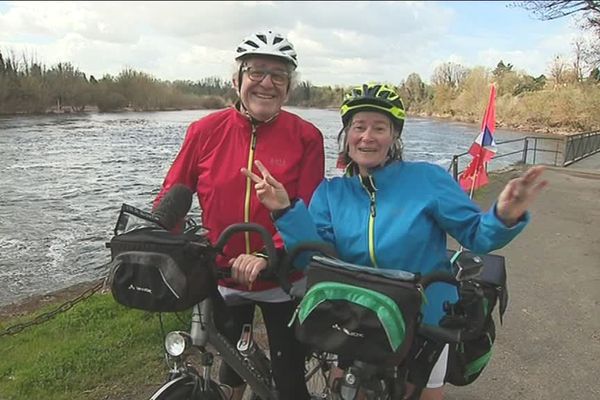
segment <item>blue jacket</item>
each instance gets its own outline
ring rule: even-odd
[[[483,212],[463,191],[447,172],[437,165],[423,162],[396,161],[373,172],[370,182],[363,182],[358,176],[333,178],[322,181],[314,193],[308,210],[302,201],[297,201],[292,208],[276,220],[276,226],[282,235],[288,251],[301,241],[320,239],[333,244],[341,260],[360,265],[389,269],[398,269],[425,274],[437,269],[449,269],[446,232],[466,248],[476,253],[483,254],[504,246],[520,233],[529,220],[527,212],[518,225],[508,228],[495,216],[495,205],[487,212]],[[455,288],[447,284],[439,283],[430,286],[426,291],[427,301],[424,307],[424,322],[436,325],[444,314],[442,306],[444,301],[456,301],[457,293]]]

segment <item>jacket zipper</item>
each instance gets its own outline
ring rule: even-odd
[[[250,203],[252,184],[251,178],[247,177],[246,180],[246,187],[244,207],[244,222],[250,222]],[[256,126],[251,122],[252,131],[251,129],[251,139],[248,159],[247,168],[250,171],[252,171],[252,167],[254,160],[254,154],[256,146]],[[250,232],[244,232],[246,252],[246,254],[251,254],[250,239]]]
[[[367,179],[368,180],[366,185],[362,177],[359,177],[362,186],[365,190],[369,196],[370,202],[369,218],[368,227],[368,246],[370,259],[372,264],[375,268],[379,268],[377,262],[375,252],[375,230],[374,230],[376,214],[376,189],[373,178],[370,174]]]

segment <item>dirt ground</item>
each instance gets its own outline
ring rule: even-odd
[[[504,249],[494,252],[506,257],[508,269],[509,305],[503,325],[498,328],[493,359],[480,378],[470,386],[459,388],[449,386],[447,400],[497,400],[511,399],[538,400],[559,399],[582,400],[600,399],[600,272],[600,162],[595,161],[584,164],[589,169],[548,167],[544,175],[550,184],[531,209],[532,221],[522,234]],[[53,294],[34,297],[13,305],[0,308],[0,321],[10,315],[20,315],[36,309],[41,305],[74,297],[96,283],[91,281]],[[516,168],[492,177],[485,193],[478,201],[485,209],[490,206],[505,183],[522,172]]]
[[[509,306],[502,326],[497,329],[497,338],[492,361],[478,380],[470,386],[460,388],[448,387],[448,400],[511,399],[536,400],[560,399],[581,400],[600,399],[600,289],[600,163],[590,161],[585,165],[595,169],[561,168],[548,168],[544,175],[550,184],[531,208],[531,222],[519,237],[503,249],[494,253],[506,256],[508,272]],[[520,172],[516,170],[492,178],[488,193],[478,202],[484,207],[489,207],[507,180]]]

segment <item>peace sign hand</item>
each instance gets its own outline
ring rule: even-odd
[[[258,198],[265,207],[271,211],[287,208],[290,204],[289,196],[283,185],[275,179],[260,161],[256,160],[255,164],[263,177],[262,178],[245,168],[241,168],[241,172],[255,183],[255,188]]]
[[[523,176],[510,180],[498,197],[496,209],[498,217],[509,227],[515,225],[537,196],[548,183],[546,180],[540,179],[545,167],[539,166],[534,166],[527,171]]]

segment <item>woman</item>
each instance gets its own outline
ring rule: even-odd
[[[476,253],[486,253],[504,246],[522,230],[530,219],[526,209],[547,182],[539,180],[543,168],[535,166],[522,176],[509,182],[489,211],[483,212],[461,189],[448,173],[438,166],[423,162],[402,161],[401,137],[405,116],[402,100],[391,87],[381,84],[365,84],[352,90],[343,103],[341,109],[343,128],[338,139],[342,147],[340,158],[347,163],[345,176],[325,180],[318,186],[307,209],[303,201],[299,199],[290,200],[284,188],[259,161],[255,162],[263,178],[242,168],[243,173],[254,181],[258,198],[269,209],[288,249],[293,248],[297,243],[309,240],[323,240],[334,245],[341,259],[355,264],[379,268],[399,269],[426,274],[434,270],[450,268],[446,253],[446,234],[450,234],[464,246]],[[428,301],[424,309],[424,323],[438,324],[444,313],[442,306],[445,301],[457,301],[457,294],[454,287],[441,283],[430,286],[426,293]],[[442,399],[447,353],[445,349],[436,364],[421,399],[434,400]]]

